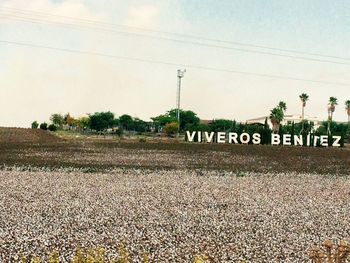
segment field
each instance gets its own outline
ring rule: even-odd
[[[87,171],[108,171],[112,169],[119,168],[166,169],[176,169],[180,168],[193,169],[202,169],[237,172],[257,172],[261,173],[272,172],[290,172],[345,175],[350,175],[350,148],[344,148],[277,147],[273,146],[198,144],[181,143],[174,141],[160,141],[156,140],[143,143],[134,140],[104,139],[58,139],[50,135],[34,142],[19,142],[13,139],[7,142],[0,140],[0,166],[10,166],[36,167],[49,169],[66,168],[75,168]]]
[[[167,142],[154,141],[141,143],[137,141],[109,139],[85,139],[79,138],[61,139],[47,134],[34,141],[21,141],[14,136],[8,141],[0,140],[0,210],[0,262],[18,262],[20,254],[33,254],[45,256],[55,248],[60,252],[62,262],[69,262],[76,247],[105,247],[110,258],[116,256],[116,244],[124,243],[133,262],[141,262],[142,252],[148,252],[151,262],[192,262],[195,255],[209,255],[214,262],[309,262],[308,251],[312,245],[320,246],[325,239],[350,241],[350,156],[350,149],[324,149],[287,147],[189,144],[171,141]],[[27,130],[18,132],[31,133]]]

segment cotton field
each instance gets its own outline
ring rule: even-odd
[[[195,255],[208,255],[216,262],[309,262],[308,252],[312,245],[320,245],[326,239],[350,241],[350,178],[345,176],[287,173],[237,173],[225,171],[208,171],[204,169],[162,169],[158,170],[136,169],[116,169],[107,173],[86,173],[63,169],[52,172],[42,171],[28,172],[14,169],[0,172],[0,262],[18,262],[20,255],[40,255],[42,259],[54,250],[60,251],[61,262],[69,262],[76,248],[105,247],[110,258],[116,257],[116,246],[124,243],[133,262],[141,262],[142,252],[148,252],[151,262],[192,262]]]

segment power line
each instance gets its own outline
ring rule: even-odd
[[[172,35],[176,35],[176,36],[195,39],[226,44],[243,46],[266,49],[270,50],[300,54],[312,56],[316,56],[337,59],[346,60],[350,60],[350,58],[345,58],[341,57],[308,52],[288,49],[276,48],[267,46],[244,43],[231,41],[228,41],[216,39],[177,33],[150,29],[115,24],[88,19],[71,17],[67,16],[59,15],[29,10],[31,11],[16,8],[0,7],[0,11],[2,9],[13,10],[17,12],[20,12],[25,15],[31,14],[31,13],[43,16],[49,16],[69,19],[77,21],[81,21],[86,23],[104,25],[114,27],[131,29],[145,31],[143,32],[158,33]],[[140,36],[146,37],[157,38],[162,40],[175,41],[179,42],[205,46],[219,48],[237,50],[235,51],[251,52],[269,55],[282,56],[290,58],[299,59],[309,60],[314,61],[331,63],[344,64],[341,62],[337,62],[325,60],[300,57],[290,55],[286,55],[260,51],[248,50],[208,44],[205,44],[197,42],[191,42],[183,40],[153,36],[142,35]],[[103,28],[106,30],[112,31],[114,30]],[[130,34],[138,34],[136,33],[127,33]],[[350,65],[350,64],[344,63],[346,65]],[[120,31],[115,33],[121,33]]]
[[[298,56],[282,54],[273,53],[264,51],[251,50],[239,48],[230,47],[211,44],[207,44],[203,43],[177,39],[157,36],[153,36],[135,33],[132,32],[118,31],[111,29],[99,28],[93,27],[94,29],[108,31],[119,34],[131,36],[135,36],[145,38],[155,39],[169,41],[186,44],[197,45],[206,47],[223,49],[228,50],[232,50],[240,52],[244,52],[253,53],[272,56],[283,57],[293,59],[310,61],[317,62],[337,64],[343,65],[350,66],[350,63],[340,62],[328,60],[319,59],[315,58],[310,58]],[[18,16],[13,16],[4,18],[17,21],[22,21],[37,24],[42,24],[43,21],[41,19],[25,18]],[[63,25],[67,25],[75,27],[87,27],[82,25],[74,24],[64,22],[48,21],[44,21],[52,24]],[[0,17],[2,15],[0,12]]]
[[[44,16],[51,16],[70,19],[84,21],[82,22],[95,23],[115,27],[129,28],[131,29],[144,31],[154,33],[159,33],[163,34],[176,35],[182,37],[197,39],[208,41],[225,43],[228,44],[248,46],[252,47],[268,49],[273,50],[287,52],[296,53],[314,56],[318,56],[339,59],[350,60],[350,58],[345,58],[337,56],[328,55],[317,53],[313,53],[304,51],[289,49],[285,49],[266,46],[232,41],[222,40],[212,38],[208,38],[201,36],[197,36],[186,34],[167,31],[163,31],[145,28],[132,26],[124,25],[117,24],[94,20],[83,18],[79,18],[61,15],[53,14],[42,12],[31,10],[25,10],[21,9],[2,6],[1,8],[18,11],[24,13],[33,13]]]
[[[277,79],[298,81],[309,82],[328,85],[346,86],[350,86],[350,83],[342,83],[338,82],[326,81],[307,79],[285,76],[264,74],[262,73],[249,72],[241,71],[226,69],[212,67],[198,66],[200,65],[185,64],[155,60],[139,58],[115,55],[89,51],[83,51],[63,48],[41,45],[19,42],[3,40],[0,40],[0,43],[21,46],[51,50],[73,53],[85,55],[90,55],[124,60],[141,62],[146,63],[159,64],[163,65],[180,67],[189,68],[212,71],[238,74],[250,76],[254,76],[266,78],[273,78]]]

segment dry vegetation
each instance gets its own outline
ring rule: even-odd
[[[324,243],[324,249],[320,249],[320,248],[316,246],[311,249],[310,252],[310,258],[312,261],[312,263],[338,263],[345,262],[350,254],[350,245],[348,245],[345,241],[341,240],[338,245],[334,245],[331,240],[326,240]]]

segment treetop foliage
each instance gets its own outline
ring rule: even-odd
[[[48,129],[53,131],[59,129],[73,129],[81,131],[89,130],[91,131],[104,132],[108,130],[116,134],[121,135],[124,131],[137,133],[152,132],[163,132],[170,135],[180,132],[188,131],[229,132],[241,133],[245,132],[250,134],[257,133],[262,134],[262,139],[263,143],[268,143],[272,131],[281,133],[297,134],[315,132],[315,134],[325,134],[329,123],[332,132],[339,134],[350,134],[350,129],[349,125],[336,123],[331,120],[322,124],[316,132],[312,123],[305,120],[299,123],[294,123],[281,126],[281,123],[285,116],[287,106],[284,101],[280,101],[271,111],[269,117],[267,117],[264,124],[249,124],[239,123],[234,120],[220,119],[201,121],[194,111],[180,109],[180,125],[177,119],[177,109],[172,109],[160,115],[151,118],[152,121],[148,122],[136,117],[133,117],[127,114],[123,114],[118,119],[111,111],[103,112],[96,112],[87,116],[76,119],[68,113],[64,115],[57,113],[50,115],[51,125],[44,123],[40,124],[35,121],[31,124],[33,129],[40,127],[42,129]],[[344,103],[350,117],[350,99]],[[302,101],[308,101],[308,95],[303,93],[299,96]],[[329,103],[337,104],[337,98],[331,97]],[[267,121],[270,117],[273,126],[271,131]]]
[[[97,112],[92,115],[89,116],[90,120],[90,128],[97,131],[102,131],[113,126],[115,123],[114,115],[112,112],[108,111],[109,112]]]

